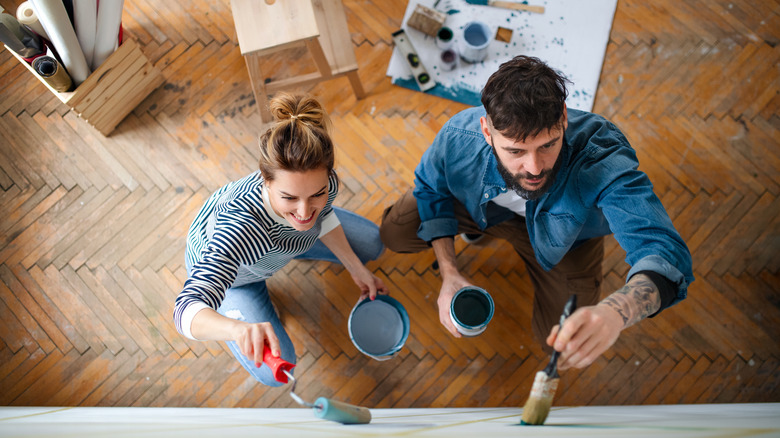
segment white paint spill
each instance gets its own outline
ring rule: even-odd
[[[234,310],[230,310],[226,311],[225,315],[226,317],[238,320],[242,320],[244,319],[243,315],[240,310],[236,309],[232,309]]]

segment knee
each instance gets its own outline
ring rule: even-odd
[[[389,226],[387,221],[383,221],[379,228],[379,236],[380,240],[383,245],[383,248],[387,248],[395,252],[402,252],[402,245],[399,245],[400,240],[397,231],[392,229],[393,227]]]

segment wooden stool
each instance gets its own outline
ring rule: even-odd
[[[346,75],[357,98],[362,99],[365,94],[357,72],[358,68],[341,0],[282,0],[275,2],[271,0],[231,0],[231,6],[241,52],[246,62],[252,87],[263,121],[267,122],[272,120],[268,106],[268,95],[281,89],[314,83]],[[317,72],[265,83],[260,70],[260,57],[281,50],[306,45],[317,67]]]

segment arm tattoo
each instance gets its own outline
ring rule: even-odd
[[[637,274],[630,279],[628,283],[620,289],[616,291],[601,302],[617,312],[623,320],[624,327],[628,327],[653,314],[660,308],[661,303],[659,291],[655,284],[646,276],[642,274]]]

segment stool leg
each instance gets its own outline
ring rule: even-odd
[[[349,80],[357,99],[362,99],[366,97],[366,94],[363,87],[361,82],[357,71],[351,71],[346,74]]]
[[[306,44],[323,79],[330,78],[333,74],[327,59],[321,46],[318,38],[306,40]]]
[[[244,56],[247,67],[254,96],[261,116],[261,120],[265,123],[273,121],[269,109],[269,104],[264,82],[260,69],[260,60],[258,55],[250,53]]]

